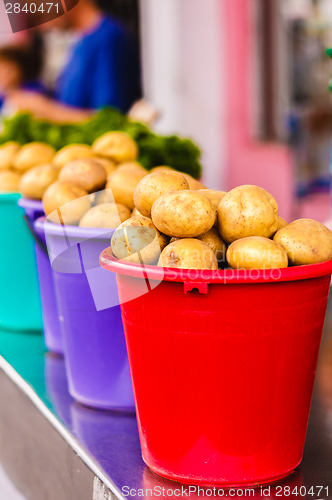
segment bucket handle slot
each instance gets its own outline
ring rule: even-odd
[[[208,292],[208,283],[204,282],[184,282],[184,293],[186,294],[191,292],[194,290],[199,290],[197,291],[201,294],[207,294]]]

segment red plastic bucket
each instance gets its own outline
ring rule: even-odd
[[[118,287],[135,396],[143,460],[154,472],[172,480],[205,485],[251,485],[272,482],[286,476],[298,466],[302,459],[318,356],[331,278],[332,262],[280,270],[250,271],[206,271],[167,269],[129,264],[115,260],[109,248],[101,254],[101,263],[104,268],[117,273]]]

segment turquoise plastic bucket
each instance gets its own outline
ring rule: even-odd
[[[42,330],[42,321],[40,299],[33,237],[30,233],[24,219],[24,210],[17,205],[20,195],[16,193],[0,194],[0,222],[1,226],[0,235],[0,328],[7,330],[35,331]]]

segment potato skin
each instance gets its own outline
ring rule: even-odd
[[[158,198],[153,205],[152,210],[152,219],[157,229],[168,236],[182,238],[193,238],[209,231],[215,223],[216,217],[215,211],[210,201],[203,194],[190,190],[186,190],[168,193]]]
[[[151,169],[150,171],[151,173],[155,172],[164,171],[176,171],[175,169],[169,166],[163,165],[159,166],[157,166]]]
[[[192,190],[199,190],[206,189],[206,187],[199,181],[194,178],[190,175],[182,172],[180,172],[185,178],[187,181],[189,185],[189,189]]]
[[[135,161],[138,156],[138,147],[134,140],[127,134],[123,132],[107,132],[95,141],[92,147],[93,151],[96,155],[112,159],[117,163]]]
[[[134,202],[137,209],[143,216],[150,217],[153,204],[159,197],[171,191],[179,191],[189,189],[189,184],[183,175],[174,171],[168,171],[165,170],[161,171],[157,171],[146,176],[137,184],[134,194]]]
[[[86,158],[73,161],[62,168],[59,177],[60,180],[67,182],[72,182],[79,185],[89,193],[100,190],[105,186],[107,179],[106,170],[100,163],[90,158]]]
[[[79,226],[84,227],[107,228],[116,229],[121,223],[130,218],[131,214],[130,210],[123,205],[111,203],[106,203],[104,204],[98,205],[88,210],[83,216],[80,221]]]
[[[137,185],[140,181],[147,173],[138,169],[130,171],[126,170],[121,170],[117,169],[109,178],[105,189],[111,189],[113,193],[114,198],[114,202],[122,204],[126,206],[133,211],[134,208],[134,193]]]
[[[271,269],[284,268],[288,267],[288,258],[284,249],[277,243],[267,238],[254,236],[240,239],[232,243],[227,250],[227,260],[230,266],[235,269]]]
[[[207,232],[202,235],[198,236],[197,239],[203,242],[211,247],[217,259],[217,261],[221,263],[225,261],[226,256],[227,246],[224,241],[220,237],[218,231],[214,227]]]
[[[62,181],[57,181],[50,186],[46,191],[43,197],[43,204],[45,213],[50,221],[59,224],[72,225],[76,225],[85,213],[90,209],[91,205],[88,193],[80,186],[76,184]],[[59,208],[60,216],[58,210]]]
[[[18,193],[19,191],[19,185],[21,177],[19,173],[9,170],[4,170],[0,171],[0,192],[7,193]]]
[[[227,192],[215,190],[207,189],[201,189],[197,191],[199,192],[208,198],[214,207],[217,212],[220,203],[227,193]]]
[[[14,159],[21,147],[18,143],[14,141],[10,141],[0,146],[0,171],[3,170],[7,170],[13,167],[13,165]]]
[[[227,193],[221,201],[218,208],[218,226],[221,238],[229,244],[238,239],[253,236],[260,236],[269,238],[277,231],[278,225],[278,206],[276,201],[272,195],[262,188],[250,185],[244,185],[236,188]]]
[[[116,229],[111,241],[111,245],[113,253],[118,259],[139,264],[156,264],[161,252],[168,242],[168,239],[158,231],[150,219],[140,216],[135,216],[127,220]]]
[[[332,233],[327,227],[320,223],[311,219],[298,219],[277,232],[274,237],[274,241],[280,244],[286,251],[290,262],[294,265],[306,265],[324,262],[332,259]]]
[[[125,162],[117,165],[117,170],[118,172],[125,171],[132,171],[136,172],[138,170],[146,175],[149,173],[141,164],[135,161],[131,161],[129,162]]]
[[[117,164],[113,161],[109,159],[93,156],[92,159],[102,165],[104,168],[105,169],[107,178],[118,168]]]
[[[71,144],[64,147],[58,151],[53,158],[53,163],[57,168],[62,169],[66,165],[76,160],[84,158],[89,158],[93,156],[93,152],[91,147],[87,145],[83,144]]]
[[[286,220],[279,216],[278,221],[278,227],[277,231],[280,231],[278,230],[282,229],[288,225],[288,222]]]
[[[183,238],[185,239],[180,239],[168,245],[162,252],[158,262],[158,266],[170,268],[189,269],[195,269],[218,270],[218,263],[213,250],[210,246],[197,239],[191,238]]]
[[[59,171],[57,168],[50,164],[51,165],[44,165],[35,167],[27,171],[21,178],[19,186],[19,190],[25,198],[38,200],[42,200],[44,194],[48,187],[52,184],[58,179]]]
[[[24,172],[33,167],[40,165],[51,163],[55,154],[54,148],[45,143],[37,142],[32,142],[21,147],[15,157],[13,161],[13,167],[20,172]]]

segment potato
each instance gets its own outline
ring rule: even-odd
[[[79,226],[82,227],[110,228],[116,229],[121,223],[130,218],[131,214],[130,210],[123,205],[112,203],[106,203],[94,207],[89,210],[85,213],[80,221]]]
[[[55,155],[53,159],[53,163],[57,168],[62,169],[66,165],[76,160],[84,158],[88,158],[93,156],[93,152],[91,147],[87,145],[83,144],[72,144],[64,147],[58,151]]]
[[[218,262],[225,262],[226,253],[227,247],[226,245],[220,237],[217,229],[213,228],[207,232],[202,235],[198,236],[197,239],[203,242],[211,247],[216,257]]]
[[[113,161],[109,159],[99,157],[95,157],[95,156],[91,158],[96,161],[102,165],[105,168],[106,174],[107,177],[113,173],[118,167],[116,163]]]
[[[84,158],[86,159],[76,160],[63,167],[59,175],[59,179],[66,182],[72,182],[79,185],[89,193],[100,190],[105,186],[107,179],[105,168],[98,162],[90,158]]]
[[[151,169],[150,172],[150,173],[162,171],[175,171],[175,169],[169,166],[165,166],[161,165],[163,166],[158,166]]]
[[[111,203],[115,203],[112,191],[111,189],[106,189],[101,191],[100,191],[90,195],[92,199],[92,201],[95,205],[99,205]]]
[[[168,236],[182,238],[192,238],[203,234],[210,230],[214,224],[216,217],[215,211],[210,201],[203,194],[190,190],[185,190],[168,193],[158,198],[153,205],[152,210],[152,219],[157,229]]]
[[[227,260],[230,266],[235,269],[265,269],[284,268],[288,267],[288,258],[286,253],[282,246],[267,238],[254,236],[252,237],[242,238],[232,243],[227,250]]]
[[[19,186],[19,189],[23,196],[30,199],[41,200],[47,188],[57,180],[59,173],[58,169],[51,164],[34,167],[27,171],[21,178]]]
[[[220,202],[224,197],[227,193],[223,191],[214,190],[208,189],[200,189],[199,192],[208,198],[214,207],[217,212]]]
[[[218,263],[214,253],[210,246],[197,239],[189,238],[183,238],[185,239],[180,239],[170,244],[163,250],[159,259],[158,266],[170,268],[193,269],[197,269],[218,270]]]
[[[6,170],[10,169],[13,165],[13,163],[14,159],[20,148],[20,144],[16,142],[12,141],[10,141],[0,146],[0,171],[2,170]]]
[[[134,161],[138,158],[138,147],[134,140],[127,134],[123,132],[113,132],[115,131],[106,133],[96,140],[92,147],[94,153],[98,156],[109,158],[118,163]]]
[[[111,189],[114,197],[114,202],[122,204],[126,206],[130,209],[134,209],[134,192],[138,183],[146,174],[146,173],[140,170],[121,170],[117,169],[109,178],[105,189]]]
[[[3,170],[1,171],[0,172],[0,192],[4,193],[11,192],[18,193],[19,191],[19,185],[21,177],[18,173],[10,170]]]
[[[272,195],[265,190],[259,187],[250,185],[244,185],[236,188],[227,193],[220,202],[218,209],[218,226],[221,237],[225,242],[230,243],[238,239],[253,236],[260,236],[269,238],[277,231],[279,219],[278,216],[278,206],[276,201]]]
[[[279,217],[278,220],[278,226],[277,231],[278,231],[283,228],[287,226],[288,224],[288,222],[286,220],[281,217]]]
[[[43,197],[43,204],[45,213],[50,221],[55,223],[69,225],[76,225],[83,216],[91,207],[91,203],[87,191],[80,186],[71,182],[57,181],[47,189]]]
[[[227,193],[223,191],[212,190],[208,189],[200,189],[202,190],[197,190],[209,199],[214,207],[216,211],[216,220],[214,226],[218,228],[218,221],[217,217],[218,213],[218,209],[220,202],[224,197]]]
[[[176,172],[163,170],[165,171],[158,171],[145,176],[138,184],[134,193],[134,200],[135,206],[141,214],[147,217],[151,217],[151,212],[154,202],[161,196],[172,191],[179,191],[189,189],[189,184],[182,174]]]
[[[33,142],[23,146],[18,152],[15,157],[13,161],[13,168],[21,172],[25,172],[27,170],[36,166],[51,163],[54,156],[55,152],[54,148],[46,144],[39,142]]]
[[[132,217],[137,216],[142,216],[142,214],[136,209],[138,208],[134,208],[131,215]]]
[[[206,189],[206,187],[199,181],[195,179],[190,175],[182,172],[180,172],[186,179],[189,185],[189,189],[192,190],[199,190]]]
[[[290,262],[294,265],[303,265],[319,263],[332,259],[332,232],[324,225],[316,221],[309,219],[299,219],[289,224],[285,227],[277,232],[274,237],[274,241],[282,246],[287,253]]]
[[[133,263],[148,264],[156,263],[162,251],[168,243],[168,239],[157,230],[150,219],[136,216],[127,220],[117,228],[112,238],[111,243],[113,254],[119,259],[128,261]]]
[[[136,162],[124,162],[126,163],[122,163],[117,166],[117,171],[121,172],[124,171],[132,171],[136,172],[137,170],[144,173],[146,175],[149,173],[140,163]]]

